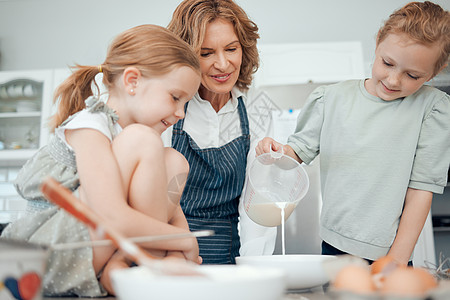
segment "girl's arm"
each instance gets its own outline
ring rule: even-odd
[[[388,254],[393,257],[396,261],[402,264],[407,264],[413,251],[419,236],[422,230],[431,207],[432,199],[433,195],[432,192],[408,188],[405,199],[404,209],[401,217],[396,237]]]
[[[169,220],[169,224],[170,224],[177,227],[185,229],[189,232],[189,228],[188,223],[180,205],[178,205],[171,220]],[[201,258],[197,255],[198,251],[198,246],[196,250],[196,251],[185,252],[177,251],[168,251],[167,256],[168,257],[175,257],[187,259],[192,261],[196,263],[201,263]]]
[[[76,154],[77,166],[81,185],[80,192],[80,199],[84,201],[107,221],[111,227],[112,225],[126,236],[139,236],[181,233],[188,232],[187,229],[178,227],[148,216],[129,206],[127,200],[127,188],[123,186],[118,164],[113,153],[110,140],[98,131],[91,129],[78,129],[66,131],[66,137]],[[196,247],[196,238],[188,239],[172,240],[142,244],[143,247],[148,248],[164,250],[189,251]]]

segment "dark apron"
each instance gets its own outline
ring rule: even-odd
[[[200,253],[204,264],[226,264],[235,263],[235,257],[239,256],[240,240],[237,227],[239,214],[238,209],[239,201],[245,178],[247,159],[250,143],[249,127],[246,109],[241,97],[238,97],[238,106],[242,135],[221,147],[200,149],[195,142],[183,129],[184,118],[177,122],[173,128],[172,147],[182,153],[189,162],[190,169],[186,185],[180,201],[182,209],[186,216],[191,231],[204,230],[215,230],[215,236],[198,238]],[[186,112],[188,102],[185,107]]]

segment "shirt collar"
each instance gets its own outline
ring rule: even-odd
[[[235,88],[234,86],[231,92],[233,98],[237,100],[237,98],[242,97],[245,103],[246,97],[247,97],[245,93],[240,90],[240,89],[235,86]]]
[[[246,95],[240,89],[235,86],[231,91],[231,98],[221,109],[218,113],[219,114],[231,112],[236,110],[238,106],[238,97],[242,97],[245,103],[246,97]],[[209,101],[202,99],[198,93],[199,92],[197,92],[192,100],[197,101],[201,106],[206,105],[210,106],[210,105]]]

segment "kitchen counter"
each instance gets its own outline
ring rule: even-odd
[[[334,295],[324,292],[324,288],[320,287],[307,290],[291,290],[287,291],[283,297],[277,300],[331,300],[336,299],[336,295]],[[440,280],[439,287],[429,294],[429,297],[423,299],[435,299],[437,300],[450,299],[450,280]],[[86,300],[90,299],[91,300],[95,299],[104,300],[118,300],[114,297],[96,298],[52,298],[48,298],[44,297],[43,300]],[[376,297],[374,298],[370,296],[366,297],[364,296],[363,298],[357,297],[349,297],[352,299],[379,299]],[[348,299],[347,295],[348,296],[354,296],[352,295],[348,294],[343,297],[338,297],[341,299]],[[418,299],[416,298],[401,298],[404,299]]]
[[[336,295],[327,294],[322,287],[312,289],[308,290],[299,290],[301,291],[291,290],[287,291],[285,295],[280,300],[331,300],[336,299]],[[444,280],[440,282],[440,287],[433,292],[432,296],[425,299],[430,299],[430,298],[438,300],[446,299],[450,299],[450,280]],[[118,300],[114,297],[98,298],[45,298],[44,296],[43,300],[81,300],[86,299],[94,300],[92,299],[107,300]],[[352,297],[352,299],[376,299],[369,297],[368,298]],[[344,297],[342,299],[346,299],[349,297]],[[413,299],[411,298],[403,298],[406,299]]]

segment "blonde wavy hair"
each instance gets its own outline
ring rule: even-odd
[[[49,120],[49,127],[52,132],[71,115],[85,108],[85,100],[93,94],[92,87],[99,89],[94,79],[99,72],[103,72],[103,83],[109,91],[114,90],[116,82],[126,68],[132,66],[137,68],[145,79],[154,76],[161,76],[167,74],[177,67],[188,66],[200,75],[200,66],[197,54],[192,49],[189,45],[170,31],[163,27],[155,25],[148,24],[134,27],[123,32],[114,39],[109,47],[105,61],[100,65],[92,66],[74,65],[73,72],[57,89],[54,96],[54,102],[58,104],[57,112]]]
[[[199,55],[204,39],[207,25],[217,19],[224,19],[231,22],[237,35],[242,48],[242,62],[239,77],[236,84],[241,90],[247,90],[251,84],[253,77],[259,66],[259,55],[257,47],[257,39],[259,39],[258,28],[256,24],[252,22],[242,8],[234,2],[230,0],[186,0],[181,2],[174,12],[171,20],[167,28],[192,46],[195,52]]]
[[[440,46],[441,50],[441,54],[436,62],[433,75],[436,75],[443,66],[448,65],[450,50],[450,13],[441,8],[440,6],[429,1],[423,2],[412,2],[407,4],[390,15],[390,16],[378,32],[376,44],[378,46],[386,37],[389,33],[400,34],[407,34],[412,40],[425,45],[432,45],[436,44]]]

